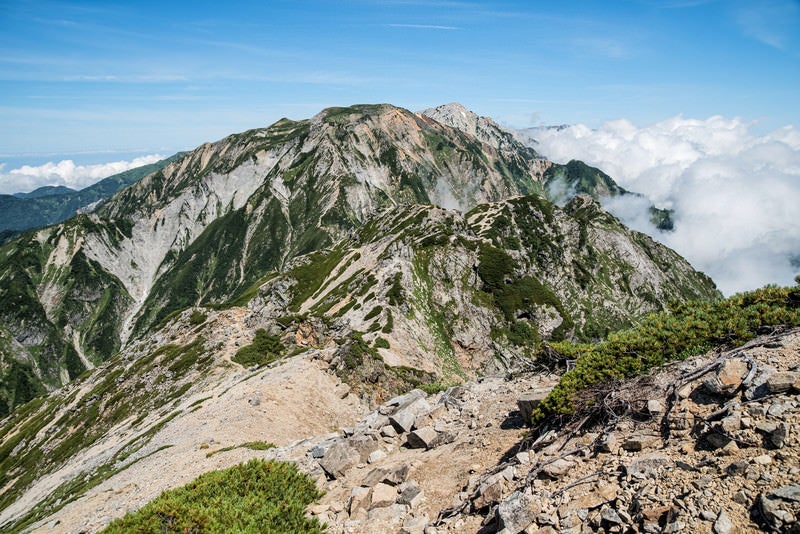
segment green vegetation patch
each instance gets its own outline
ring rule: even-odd
[[[553,348],[566,359],[576,359],[576,367],[564,374],[559,383],[535,411],[532,418],[534,424],[543,423],[548,417],[570,415],[580,408],[574,401],[578,393],[588,387],[610,381],[632,377],[671,360],[681,360],[717,345],[738,346],[755,337],[761,327],[779,325],[800,326],[800,287],[786,288],[768,286],[755,291],[740,294],[715,302],[691,302],[673,305],[669,311],[649,315],[635,328],[610,334],[605,341],[593,345],[566,343],[554,343]]]
[[[253,343],[243,347],[238,350],[231,360],[245,367],[266,365],[280,358],[285,353],[285,348],[280,341],[279,337],[268,335],[264,329],[257,329]]]
[[[323,496],[311,478],[299,472],[294,464],[254,460],[230,468],[206,473],[185,486],[165,492],[141,509],[113,522],[101,532],[108,534],[136,532],[145,533],[233,532],[250,533],[322,533],[325,525],[320,525],[316,518],[305,518],[305,508]]]
[[[224,447],[220,449],[212,451],[206,454],[207,458],[212,456],[218,453],[225,452],[239,448],[245,448],[253,450],[268,450],[276,447],[274,444],[262,441],[253,441],[251,442],[247,442],[237,445],[232,446]]]

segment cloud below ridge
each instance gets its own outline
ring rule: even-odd
[[[58,162],[50,162],[37,166],[24,166],[6,171],[3,164],[0,164],[0,194],[11,194],[19,192],[29,192],[44,186],[63,186],[78,190],[85,188],[107,177],[138,167],[162,160],[164,156],[157,154],[136,157],[128,162],[124,160],[101,164],[89,165],[76,165],[73,160],[62,160]]]
[[[727,295],[773,283],[789,286],[800,271],[800,132],[795,126],[786,126],[765,135],[752,133],[752,125],[741,120],[714,116],[704,120],[689,119],[678,116],[641,128],[624,119],[611,121],[594,130],[580,124],[561,129],[543,129],[533,134],[539,142],[536,149],[559,164],[575,158],[602,169],[626,189],[643,194],[658,207],[674,209],[675,231],[668,233],[660,232],[647,222],[640,209],[621,200],[606,204],[607,208],[632,227],[645,232],[679,252],[697,268],[712,277],[722,292]]]

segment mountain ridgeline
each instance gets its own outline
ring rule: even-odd
[[[0,415],[44,391],[67,383],[135,342],[151,339],[185,308],[202,307],[207,310],[245,307],[252,323],[279,335],[287,323],[312,321],[317,335],[340,340],[353,336],[366,343],[379,343],[385,362],[452,380],[491,369],[509,368],[518,358],[529,358],[540,339],[595,339],[675,300],[717,298],[715,285],[671,250],[625,227],[589,196],[553,199],[551,181],[571,176],[572,167],[553,165],[493,122],[452,104],[419,113],[384,104],[327,109],[307,121],[281,120],[266,128],[235,134],[187,153],[117,193],[96,211],[23,235],[0,248]],[[582,179],[580,192],[597,197],[624,191],[599,171],[583,166],[602,179]]]
[[[45,186],[28,193],[19,193],[12,195],[0,195],[0,243],[4,243],[24,231],[58,223],[72,217],[78,213],[88,213],[121,189],[160,169],[169,163],[181,157],[181,152],[170,158],[115,174],[79,191],[61,186]]]

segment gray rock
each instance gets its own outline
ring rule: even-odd
[[[388,403],[389,407],[396,399],[401,399],[389,417],[389,421],[399,433],[405,433],[411,431],[417,417],[430,411],[431,407],[421,390],[411,390],[413,391],[401,397],[394,399]]]
[[[407,437],[409,447],[414,448],[422,448],[429,449],[434,447],[438,434],[431,426],[420,428],[409,433]]]
[[[413,482],[404,483],[401,493],[396,502],[410,506],[412,508],[416,508],[422,499],[422,490]]]
[[[339,441],[333,444],[325,453],[321,460],[319,461],[320,465],[327,474],[333,478],[341,478],[345,473],[348,470],[356,464],[365,462],[371,453],[379,448],[378,442],[371,435],[357,435],[348,439]]]
[[[792,388],[792,387],[800,377],[800,373],[790,372],[776,372],[769,377],[766,382],[767,390],[771,393],[782,393],[787,391]]]
[[[772,495],[780,498],[784,500],[789,501],[800,502],[800,484],[796,485],[785,486],[780,488],[774,491]]]
[[[544,466],[541,471],[542,474],[553,479],[557,479],[567,474],[574,465],[574,463],[568,460],[562,458]]]
[[[789,427],[786,422],[782,422],[777,425],[775,429],[767,435],[768,444],[777,449],[780,449],[784,447],[787,438],[789,434]]]
[[[534,520],[540,509],[537,503],[529,493],[516,491],[498,505],[497,515],[499,519],[500,527],[506,529],[513,534],[517,534],[529,526]]]
[[[408,474],[409,468],[408,464],[398,464],[393,466],[382,468],[377,468],[370,471],[364,479],[362,483],[367,486],[373,486],[381,482],[391,485],[398,485],[404,482]]]
[[[629,451],[640,451],[647,448],[656,446],[661,442],[660,437],[657,436],[643,435],[636,435],[628,437],[623,443],[622,448]]]
[[[334,444],[325,452],[323,457],[319,462],[320,465],[327,474],[334,479],[343,477],[347,470],[359,463],[361,460],[359,452],[349,445],[350,444],[343,440]]]
[[[613,508],[607,507],[601,511],[601,516],[602,520],[613,525],[619,525],[623,522],[621,518],[617,512]]]
[[[732,522],[728,516],[726,511],[722,509],[716,519],[713,526],[713,532],[716,534],[731,534],[734,530],[734,526]]]

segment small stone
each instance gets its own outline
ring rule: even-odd
[[[646,448],[656,446],[660,443],[660,439],[658,436],[646,435],[635,435],[628,438],[622,443],[622,448],[629,451],[640,451]]]
[[[754,464],[761,465],[768,465],[772,463],[772,458],[769,454],[765,454],[753,458],[752,460]]]
[[[543,467],[541,473],[552,479],[557,479],[567,474],[574,465],[574,463],[568,460],[561,458]]]
[[[602,520],[613,525],[617,525],[622,524],[622,520],[616,511],[612,508],[604,508],[601,512],[601,516]]]
[[[663,405],[658,399],[652,399],[647,401],[647,409],[650,414],[655,416],[663,413],[664,409]]]
[[[730,534],[734,531],[734,526],[732,522],[728,516],[726,511],[723,508],[719,513],[717,518],[713,526],[713,532],[716,534]]]
[[[374,451],[368,456],[367,463],[371,464],[376,462],[386,457],[388,455],[382,450],[379,449]]]
[[[618,449],[618,444],[616,435],[613,433],[608,433],[605,437],[601,439],[598,445],[598,451],[606,453],[615,453]]]
[[[737,503],[742,505],[749,506],[750,498],[745,490],[739,490],[733,495],[732,500]]]
[[[789,434],[789,427],[786,422],[782,422],[776,426],[775,430],[769,433],[767,437],[768,444],[777,449],[780,449],[784,447],[787,438]]]
[[[717,517],[717,514],[709,510],[704,510],[699,513],[701,520],[702,519],[706,521],[715,521]]]

